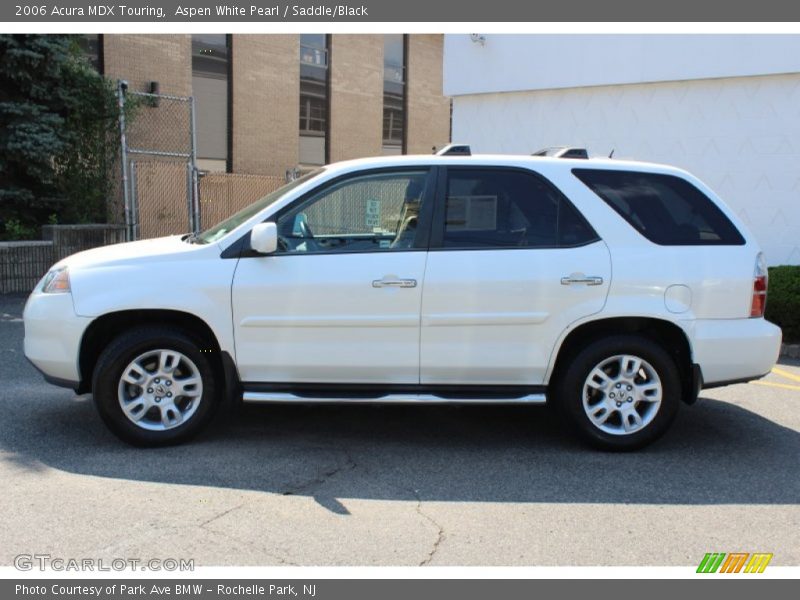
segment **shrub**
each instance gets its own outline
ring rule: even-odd
[[[766,319],[782,327],[784,343],[800,343],[800,266],[778,266],[769,269],[769,285],[766,312]]]
[[[7,233],[9,238],[15,240],[19,240],[34,239],[38,232],[36,228],[24,224],[16,219],[10,219],[5,222],[5,230]]]

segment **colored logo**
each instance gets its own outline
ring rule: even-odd
[[[763,573],[773,557],[773,553],[743,553],[706,553],[695,572],[699,573]]]

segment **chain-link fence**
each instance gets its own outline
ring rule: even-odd
[[[131,165],[130,175],[132,196],[135,208],[134,239],[145,239],[189,232],[193,230],[191,211],[192,201],[191,166],[181,162],[150,160],[130,161]]]
[[[275,176],[211,172],[202,174],[199,180],[199,191],[201,220],[203,229],[209,227],[219,222],[255,201],[282,186],[285,182],[283,178]]]
[[[197,169],[194,98],[128,91],[121,81],[118,92],[121,117],[120,121],[124,218],[127,239],[132,240],[177,234],[209,227],[285,184],[284,177],[216,172],[203,173]],[[289,171],[286,180],[296,173]]]
[[[344,185],[327,193],[324,198],[303,210],[314,233],[326,235],[347,234],[396,233],[411,207],[421,197],[425,175],[400,173],[393,173],[367,177]]]
[[[130,91],[124,82],[120,82],[118,88],[118,100],[120,108],[122,191],[127,239],[132,240],[200,230],[200,223],[198,193],[198,172],[196,164],[196,142],[194,118],[194,98]]]

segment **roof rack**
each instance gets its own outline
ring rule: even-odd
[[[466,144],[456,144],[452,143],[443,147],[439,150],[435,152],[435,155],[440,156],[472,156],[470,145]]]
[[[547,147],[532,153],[532,156],[578,159],[589,159],[588,151],[584,148],[563,146],[558,146],[556,147]]]

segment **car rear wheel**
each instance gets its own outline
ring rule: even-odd
[[[182,442],[196,434],[208,423],[217,405],[213,368],[203,344],[181,330],[165,327],[142,327],[124,333],[111,342],[100,356],[94,373],[93,392],[95,403],[103,420],[116,435],[128,443],[140,446],[160,446]]]
[[[610,450],[633,450],[651,443],[663,435],[676,416],[680,400],[680,375],[674,361],[666,351],[653,341],[639,336],[616,336],[592,342],[581,351],[562,372],[557,385],[556,402],[561,413],[585,441],[599,448]]]

